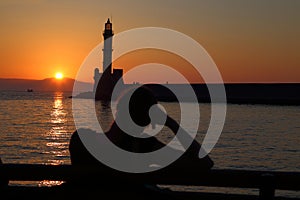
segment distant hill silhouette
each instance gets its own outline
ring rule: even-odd
[[[61,80],[58,80],[53,78],[49,78],[41,80],[21,79],[10,79],[0,78],[0,90],[4,90],[23,91],[27,91],[27,89],[33,89],[33,91],[72,91],[75,80],[70,78],[65,78]],[[93,86],[91,83],[81,82],[79,81],[77,82],[79,90],[86,91],[92,91]]]

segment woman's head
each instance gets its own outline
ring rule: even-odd
[[[129,113],[131,117],[134,122],[135,123],[140,126],[146,126],[150,124],[151,120],[149,116],[149,109],[155,104],[157,104],[157,101],[155,97],[149,88],[145,86],[142,86],[138,88],[131,89],[124,93],[120,98],[118,102],[117,108],[117,112],[119,113],[123,113],[125,109],[129,109]],[[129,102],[128,104],[128,100],[129,98]]]

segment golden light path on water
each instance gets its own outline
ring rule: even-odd
[[[68,150],[67,152],[68,142],[63,142],[66,136],[69,137],[69,135],[66,131],[64,124],[67,120],[67,118],[66,120],[67,112],[65,108],[64,107],[63,99],[64,97],[63,92],[56,92],[54,95],[54,100],[50,116],[51,116],[51,121],[52,127],[50,131],[46,133],[45,137],[49,140],[46,144],[47,148],[51,149],[51,151],[45,153],[53,154],[52,158],[54,158],[48,160],[47,164],[54,165],[59,165],[64,164],[64,161],[60,159],[53,159],[55,158],[59,158],[63,157],[68,156]],[[41,187],[42,186],[47,186],[60,185],[64,182],[62,181],[57,181],[43,180],[45,181],[41,181],[38,185]]]

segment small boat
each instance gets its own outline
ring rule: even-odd
[[[27,88],[27,92],[33,92],[33,89],[29,88],[28,90]]]

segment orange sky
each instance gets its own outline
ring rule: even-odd
[[[155,0],[147,2],[135,0],[126,3],[122,1],[96,1],[92,0],[84,1],[77,1],[65,0],[61,1],[37,0],[2,0],[0,4],[0,23],[1,29],[0,46],[0,78],[23,78],[42,79],[54,76],[57,71],[61,71],[65,76],[74,78],[83,60],[93,48],[103,40],[102,35],[104,24],[108,17],[113,16],[113,30],[117,33],[133,28],[151,26],[170,28],[181,32],[191,37],[200,43],[212,57],[219,68],[225,82],[300,82],[300,61],[299,56],[300,42],[299,38],[300,32],[300,2],[292,0],[240,1],[229,0],[221,3],[217,1],[193,1],[167,0],[163,1]],[[136,64],[146,62],[161,62],[172,67],[182,68],[183,72],[191,81],[197,81],[199,77],[196,78],[190,66],[182,61],[174,62],[174,57],[165,52],[157,56],[155,52],[150,52],[142,62],[142,56],[135,52],[124,57],[115,62],[116,66],[122,66],[125,71]],[[134,59],[134,53],[140,58]]]
[[[149,70],[144,70],[143,77],[136,74],[135,81],[140,82],[148,81],[153,82],[157,82],[164,83],[166,82],[173,83],[177,80],[169,77],[168,71],[164,70],[164,68],[157,66],[155,69],[155,63],[159,63],[168,66],[172,67],[185,77],[190,82],[204,82],[201,76],[193,66],[187,61],[183,58],[179,56],[169,52],[161,50],[153,49],[146,49],[142,50],[139,50],[131,52],[122,56],[118,60],[117,58],[113,64],[116,68],[122,68],[123,63],[126,63],[126,67],[123,72],[125,73],[137,66],[143,65],[144,64],[149,63]],[[125,78],[125,82],[132,82],[134,78],[132,74],[129,78]]]

